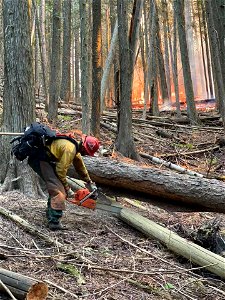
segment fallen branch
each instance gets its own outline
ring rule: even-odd
[[[175,152],[177,153],[165,154],[159,156],[162,157],[170,157],[182,155],[182,156],[189,155],[193,155],[202,153],[209,152],[216,150],[217,150],[221,147],[217,146],[215,146],[210,148],[199,150],[188,152]]]
[[[23,227],[25,230],[34,235],[37,236],[46,242],[51,245],[59,246],[63,246],[60,243],[55,240],[50,238],[48,235],[46,235],[40,231],[35,227],[28,223],[28,222],[17,215],[6,209],[2,207],[0,207],[0,214],[12,220]]]
[[[161,299],[171,299],[171,297],[166,298],[166,297],[163,298],[162,295],[162,293],[164,297],[165,296],[164,293],[159,291],[158,291],[149,285],[145,285],[129,277],[124,277],[118,274],[111,273],[114,277],[118,278],[123,279],[129,283],[142,290],[143,290],[148,293],[151,293],[159,295],[162,297]]]
[[[100,266],[94,265],[89,265],[91,264],[86,265],[83,263],[81,264],[76,264],[81,267],[86,267],[89,269],[93,269],[105,271],[120,273],[135,274],[143,275],[148,275],[167,274],[178,274],[176,273],[182,274],[196,270],[200,270],[201,269],[206,268],[206,266],[188,269],[184,269],[183,271],[180,271],[176,268],[170,270],[168,269],[164,269],[160,268],[159,270],[145,271],[141,271],[125,269],[118,269]],[[64,260],[63,262],[67,262],[69,261]]]
[[[150,159],[152,162],[163,165],[173,170],[175,170],[183,174],[187,174],[193,176],[201,177],[202,179],[203,175],[202,174],[186,169],[170,162],[168,162],[164,160],[144,153],[139,153],[140,155],[141,156],[145,158]]]
[[[72,296],[77,299],[79,298],[77,295],[69,291],[67,290],[69,289],[65,289],[54,283],[48,280],[45,280],[46,284],[47,282],[48,284],[53,286],[58,289],[62,291],[66,294],[68,294]]]

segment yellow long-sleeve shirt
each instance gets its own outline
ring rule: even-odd
[[[72,164],[77,172],[81,178],[82,179],[87,182],[91,180],[87,170],[80,153],[76,151],[76,146],[71,142],[65,139],[55,139],[48,147],[48,148],[53,155],[54,155],[56,163],[56,172],[59,178],[63,184],[65,188],[69,186],[68,185],[66,178],[67,172],[69,168]]]

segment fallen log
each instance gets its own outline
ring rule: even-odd
[[[219,276],[224,279],[225,277],[225,258],[210,251],[181,237],[167,228],[163,227],[152,221],[128,209],[124,208],[120,210],[119,218],[125,222],[143,233],[147,236],[158,240],[164,244],[167,248],[171,250],[175,253],[181,255],[193,263],[204,267],[211,272]]]
[[[54,246],[58,247],[63,245],[56,240],[50,237],[46,234],[39,230],[34,226],[33,226],[24,219],[12,212],[3,207],[0,206],[0,215],[2,215],[13,221],[18,224],[22,227],[28,232],[33,235],[38,237],[43,240],[47,243],[51,245],[56,245]]]
[[[113,214],[127,224],[141,232],[148,237],[153,238],[159,241],[164,244],[167,248],[175,253],[180,255],[187,259],[191,262],[198,265],[223,278],[225,278],[225,258],[206,249],[188,240],[181,237],[177,234],[166,228],[127,208],[117,203],[110,202],[109,197],[109,204],[106,205],[104,210],[109,213]],[[67,176],[68,183],[76,189],[81,186],[85,186],[83,182],[75,180],[75,181],[68,177]],[[102,206],[96,206],[101,209],[103,209],[104,205]]]
[[[114,187],[121,188],[132,191],[141,192],[151,196],[155,196],[159,199],[164,199],[202,206],[209,210],[211,210],[225,213],[225,183],[222,182],[215,179],[209,179],[192,176],[177,173],[144,166],[144,167],[117,161],[112,159],[84,157],[84,161],[92,179],[94,181],[98,184],[106,185]],[[72,169],[68,175],[74,178],[74,172]]]
[[[16,299],[37,300],[43,300],[47,298],[48,292],[48,286],[44,283],[30,277],[4,269],[0,268],[0,279],[7,288],[16,298]],[[0,284],[0,290],[5,292],[5,288],[1,285]]]

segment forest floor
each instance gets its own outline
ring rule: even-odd
[[[60,232],[52,232],[47,229],[45,216],[46,200],[42,199],[31,199],[21,194],[17,191],[11,191],[0,195],[0,205],[26,220],[42,232],[62,244],[62,247],[50,246],[44,241],[37,237],[26,232],[23,228],[4,216],[0,216],[0,257],[1,267],[47,282],[49,289],[48,299],[55,300],[68,299],[85,299],[89,300],[100,299],[114,300],[169,299],[206,299],[210,300],[225,299],[225,281],[202,268],[171,252],[158,241],[148,238],[110,214],[96,210],[92,211],[72,205],[68,205],[62,221],[70,229]],[[185,124],[185,116],[181,119],[176,118],[172,112],[162,112],[159,118],[148,116],[147,120],[141,120],[141,112],[134,112],[134,135],[138,152],[144,153],[161,158],[196,172],[201,173],[210,178],[218,178],[225,175],[225,159],[223,147],[218,147],[218,140],[224,133],[221,122],[216,111],[200,112],[202,123],[201,127],[195,127]],[[225,214],[211,212],[202,210],[198,211],[193,207],[151,199],[147,196],[148,203],[144,202],[137,195],[127,194],[119,194],[107,187],[107,193],[116,197],[118,202],[183,236],[187,232],[196,231],[202,226],[214,220],[220,220],[219,227],[222,232],[225,228]],[[115,112],[111,111],[102,118],[101,137],[101,143],[105,151],[104,156],[120,158],[114,149],[115,133],[103,125],[107,124],[113,126],[115,122]],[[80,112],[62,107],[57,126],[61,131],[68,131],[75,128],[80,129]],[[168,169],[162,165],[153,164],[150,160],[144,159],[139,163],[155,168]],[[44,114],[39,112],[38,116],[41,121],[45,121]],[[128,200],[133,200],[139,207],[130,204]],[[4,296],[0,295],[0,299],[11,299]],[[130,163],[132,161],[121,158]]]

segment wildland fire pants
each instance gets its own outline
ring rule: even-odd
[[[54,167],[51,163],[37,159],[33,159],[29,158],[28,163],[33,170],[44,180],[48,191],[49,195],[46,214],[48,221],[49,222],[57,224],[62,216],[63,214],[63,210],[65,210],[65,207],[66,193],[63,185],[57,176]]]

